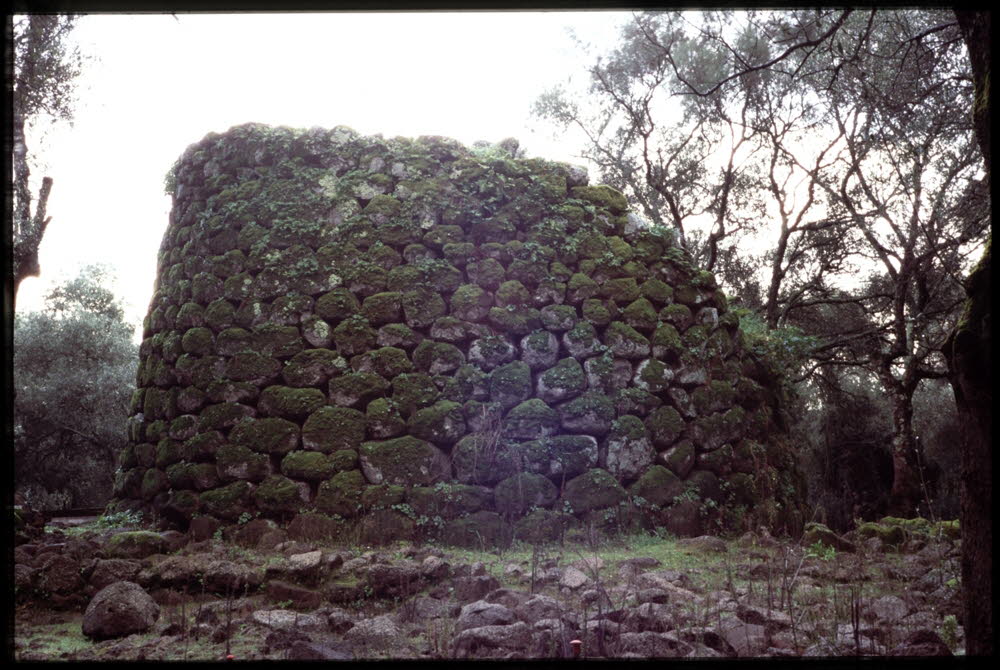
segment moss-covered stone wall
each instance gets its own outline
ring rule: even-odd
[[[145,326],[136,392],[115,486],[116,506],[145,509],[182,528],[198,515],[233,523],[259,516],[290,522],[320,519],[339,532],[365,540],[423,536],[458,543],[551,537],[573,525],[621,526],[638,523],[686,535],[756,522],[793,530],[801,524],[802,483],[761,366],[744,355],[738,321],[711,273],[696,269],[668,229],[651,227],[632,213],[619,191],[589,183],[583,168],[513,156],[500,146],[470,150],[447,138],[366,138],[345,127],[301,131],[250,124],[209,136],[188,148],[168,177],[174,203],[158,257],[158,277]]]

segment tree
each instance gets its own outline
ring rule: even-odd
[[[15,321],[13,362],[16,393],[14,411],[15,482],[17,487],[55,495],[67,505],[94,506],[103,504],[111,494],[111,477],[117,452],[125,445],[125,425],[136,377],[137,347],[132,341],[133,327],[125,322],[120,302],[107,287],[109,275],[105,269],[92,266],[47,294],[45,311],[18,315]]]
[[[622,47],[591,69],[591,101],[598,111],[588,117],[556,90],[541,98],[537,110],[541,116],[583,129],[589,142],[586,153],[605,159],[602,171],[637,196],[645,209],[666,204],[661,220],[683,230],[701,213],[716,214],[704,224],[706,248],[692,250],[732,288],[752,288],[769,329],[794,325],[821,339],[807,373],[829,366],[862,366],[877,377],[893,403],[894,471],[891,505],[898,514],[912,514],[921,496],[916,474],[912,397],[921,380],[941,377],[947,372],[938,350],[960,303],[959,277],[988,226],[989,196],[977,174],[979,167],[967,114],[972,94],[954,15],[941,11],[898,11],[801,10],[788,12],[716,12],[693,17],[674,12],[639,14],[623,33]],[[742,256],[756,227],[727,223],[755,218],[775,221],[766,253],[730,266],[743,273],[748,263],[766,262],[768,273],[753,282],[711,266],[724,239],[730,255]],[[658,137],[653,131],[665,116],[657,113],[656,96],[674,98],[685,114]],[[716,174],[706,167],[714,155],[722,169]],[[689,247],[698,237],[684,230]]]
[[[50,177],[43,178],[33,212],[30,185],[30,162],[25,129],[45,118],[70,121],[73,117],[75,82],[81,70],[82,57],[78,49],[71,48],[67,38],[76,21],[75,16],[34,14],[17,18],[12,25],[13,67],[12,97],[13,117],[13,266],[14,283],[11,306],[23,278],[39,275],[38,250],[49,221],[45,211],[53,183]]]
[[[967,297],[962,316],[945,345],[944,350],[949,362],[950,378],[964,429],[961,465],[962,472],[961,519],[963,534],[962,557],[962,577],[964,588],[964,625],[967,641],[966,648],[969,655],[991,656],[994,650],[992,608],[992,432],[991,239],[988,239],[983,257],[964,283]],[[985,165],[987,189],[991,179],[990,123],[991,13],[958,11],[956,15],[971,61],[975,91],[972,117]]]

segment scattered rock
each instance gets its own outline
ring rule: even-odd
[[[374,649],[385,649],[395,645],[401,636],[401,631],[391,615],[384,615],[359,621],[345,633],[344,639],[356,647],[366,647]]]
[[[462,577],[454,579],[452,585],[454,590],[453,595],[456,600],[463,603],[466,603],[484,598],[487,594],[496,589],[501,585],[495,577],[488,575],[478,575],[480,576]]]
[[[100,590],[109,584],[119,581],[135,581],[141,567],[140,561],[125,559],[99,559],[90,575],[90,584]]]
[[[905,602],[897,596],[887,595],[878,598],[870,603],[867,609],[867,613],[879,620],[891,622],[897,622],[905,617],[909,613],[909,609]]]
[[[150,596],[136,582],[120,581],[108,585],[96,594],[87,606],[83,617],[82,630],[84,635],[99,640],[122,637],[135,633],[142,633],[153,627],[159,617],[160,609]]]
[[[952,652],[937,633],[931,630],[923,629],[914,632],[900,645],[890,650],[888,654],[892,656],[953,656]]]
[[[405,559],[392,564],[386,564],[380,563],[370,566],[367,572],[368,583],[376,597],[405,597],[411,595],[419,589],[418,584],[422,579],[422,572],[420,564]]]
[[[503,658],[520,657],[531,641],[531,629],[523,622],[519,622],[509,625],[492,625],[466,629],[454,637],[452,643],[452,657],[457,658]]]
[[[736,619],[724,619],[717,628],[717,632],[729,645],[735,652],[738,657],[760,656],[769,646],[768,638],[765,627],[760,625],[745,623]]]
[[[424,577],[430,580],[435,581],[447,578],[451,571],[451,564],[437,556],[432,555],[426,557],[421,564],[421,571]]]
[[[513,612],[505,606],[480,600],[463,606],[458,617],[455,627],[456,633],[472,628],[487,626],[505,625],[513,623],[516,618]]]
[[[295,630],[305,632],[322,632],[328,629],[326,619],[312,614],[305,614],[289,610],[276,609],[274,610],[259,610],[252,613],[250,617],[251,621],[275,630],[290,631]]]
[[[568,589],[575,590],[590,582],[590,578],[583,572],[575,567],[569,566],[563,570],[559,582],[560,586]]]
[[[791,617],[786,613],[775,610],[752,606],[741,603],[737,607],[736,613],[738,618],[745,623],[765,626],[770,630],[778,630],[790,627],[792,623]]]
[[[687,656],[693,649],[689,644],[680,640],[672,633],[646,632],[626,632],[618,636],[617,645],[618,655],[632,654],[640,658],[661,658]]]
[[[289,602],[290,607],[297,610],[314,610],[324,603],[324,596],[321,592],[279,580],[269,580],[267,584],[268,597],[274,602]]]

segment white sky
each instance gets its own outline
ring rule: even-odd
[[[578,147],[554,138],[530,118],[531,105],[541,92],[575,74],[579,79],[589,63],[566,33],[567,26],[600,51],[613,46],[628,12],[438,12],[427,13],[232,14],[212,15],[94,15],[81,18],[72,34],[84,53],[91,56],[78,82],[79,98],[73,126],[56,126],[43,137],[28,136],[29,146],[45,164],[33,170],[33,180],[47,174],[55,180],[47,211],[52,218],[40,248],[41,278],[24,280],[18,293],[18,311],[38,309],[47,290],[90,263],[106,263],[118,274],[115,290],[125,298],[128,318],[137,323],[144,317],[154,282],[157,249],[167,225],[170,200],[163,192],[163,176],[186,147],[212,132],[250,121],[299,127],[347,125],[364,134],[392,136],[444,135],[466,143],[516,136],[529,155],[572,162]]]

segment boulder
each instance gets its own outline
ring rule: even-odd
[[[345,633],[344,639],[356,647],[360,646],[369,648],[382,649],[394,646],[402,636],[401,630],[391,615],[383,615],[359,621]]]
[[[484,626],[505,625],[513,623],[516,619],[515,615],[509,608],[497,603],[489,603],[484,600],[480,600],[463,606],[455,625],[455,632],[460,632],[472,628],[476,628]]]
[[[92,598],[84,613],[82,625],[83,635],[99,640],[122,637],[135,633],[141,633],[151,629],[159,617],[160,609],[149,594],[136,583],[127,581],[119,581],[106,586]]]
[[[523,621],[508,625],[491,625],[466,629],[454,637],[452,641],[452,658],[509,658],[523,656],[532,638],[530,628]]]
[[[273,610],[259,610],[252,613],[249,619],[253,622],[271,629],[283,631],[323,632],[328,629],[326,618],[312,614],[306,614],[284,609],[275,609]]]

